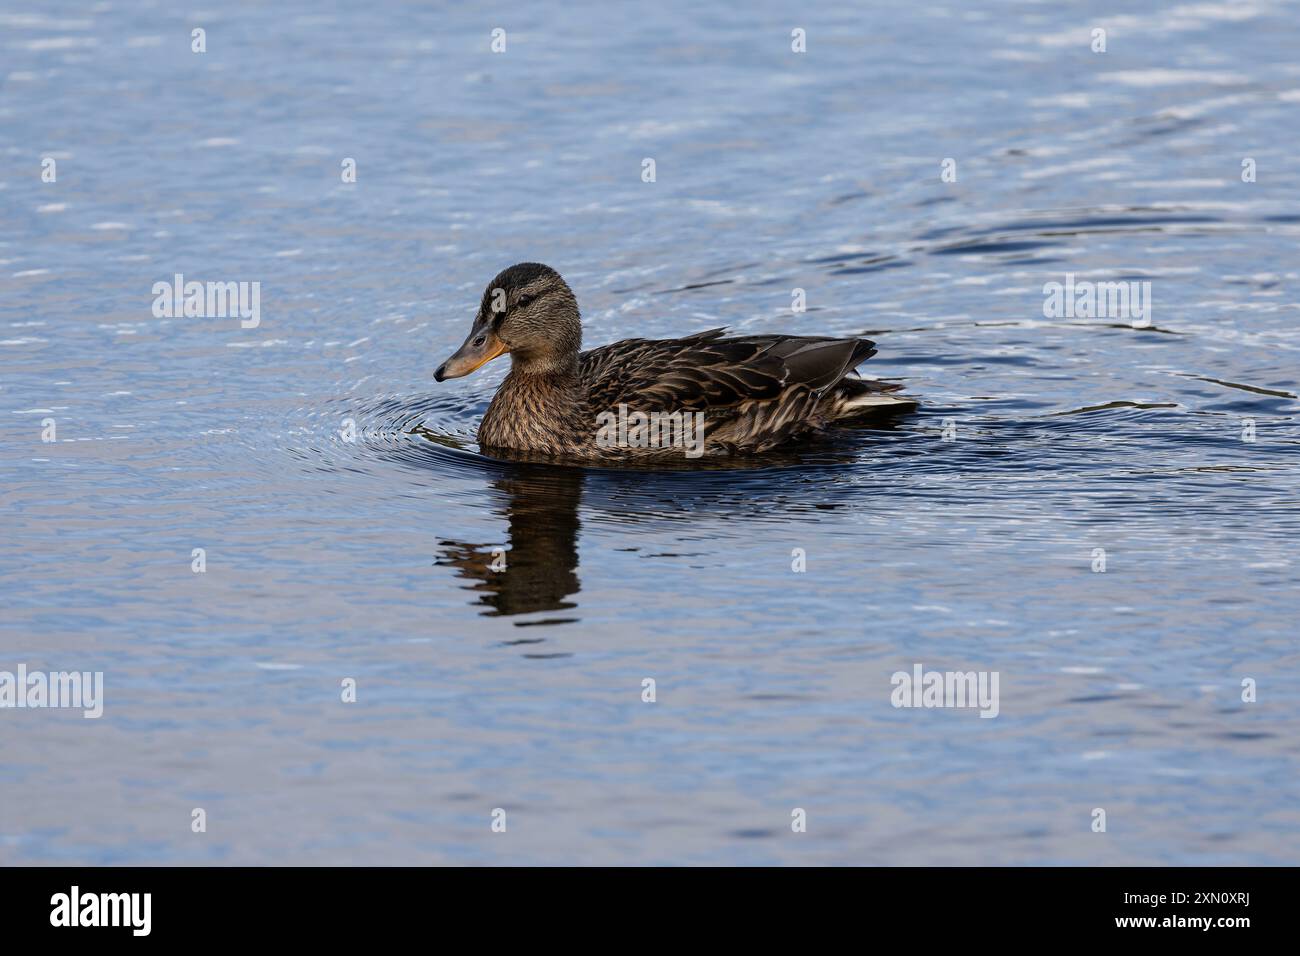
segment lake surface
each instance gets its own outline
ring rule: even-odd
[[[19,4],[0,2],[0,573],[0,669],[103,671],[103,717],[56,709],[0,709],[0,863],[187,864],[1235,864],[1300,862],[1300,566],[1300,268],[1300,9],[1294,3],[1160,3],[1137,15],[1075,2],[866,8],[765,4],[723,13],[676,1],[626,12],[548,4],[489,14],[382,2],[344,5]],[[521,259],[554,265],[577,292],[589,345],[711,329],[870,336],[880,351],[861,371],[900,382],[923,403],[916,415],[740,468],[647,473],[502,464],[478,454],[473,435],[506,363],[439,385],[431,373],[464,338],[485,283]],[[999,712],[893,707],[891,674],[916,667],[999,674]],[[179,273],[191,281],[260,282],[260,324],[229,317],[155,317],[153,287]],[[1045,283],[1150,282],[1146,319],[1045,315]],[[1091,50],[1093,27],[1107,28],[1106,53]]]

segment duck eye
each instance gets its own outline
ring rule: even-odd
[[[517,307],[524,308],[531,304],[536,299],[536,295],[526,295],[520,297],[517,302]]]
[[[483,345],[486,340],[486,336],[479,336],[474,340],[473,344],[475,347],[479,347]]]

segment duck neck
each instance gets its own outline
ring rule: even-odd
[[[521,380],[527,380],[538,387],[548,387],[565,388],[576,385],[578,377],[578,357],[576,352],[558,353],[512,352],[511,356],[512,366],[511,377]]]
[[[570,362],[520,361],[516,355],[510,372],[502,382],[480,426],[480,441],[489,445],[545,449],[582,427],[586,417],[586,404],[575,355]]]

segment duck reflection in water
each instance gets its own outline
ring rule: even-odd
[[[457,567],[459,576],[474,582],[466,587],[480,594],[475,603],[489,606],[486,616],[501,616],[574,608],[577,602],[564,600],[579,591],[577,542],[579,526],[578,511],[583,475],[575,469],[519,466],[508,475],[494,478],[489,482],[501,501],[498,511],[507,519],[506,549],[497,542],[479,545],[454,541],[440,541],[441,554],[434,564]],[[577,618],[566,618],[524,623],[566,623]]]

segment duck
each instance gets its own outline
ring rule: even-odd
[[[434,371],[436,382],[467,376],[500,356],[509,355],[512,364],[480,422],[477,442],[484,454],[584,462],[688,456],[744,456],[775,450],[834,429],[917,409],[917,401],[897,393],[903,386],[859,378],[855,368],[877,352],[868,339],[774,334],[731,334],[721,327],[671,339],[629,338],[582,352],[582,322],[575,294],[557,271],[541,263],[523,262],[504,269],[487,285],[464,343]]]

